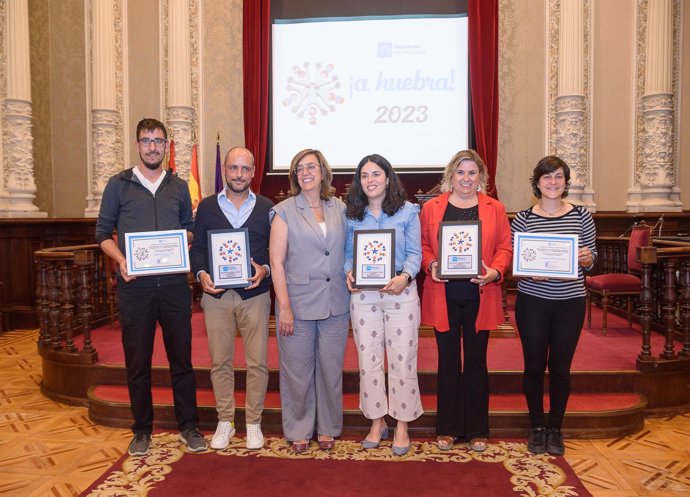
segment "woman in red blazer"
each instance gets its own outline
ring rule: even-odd
[[[503,314],[500,282],[511,263],[512,255],[511,234],[505,208],[500,202],[483,194],[488,176],[484,162],[473,149],[456,153],[447,166],[441,184],[443,194],[426,202],[421,210],[422,242],[422,267],[426,272],[422,303],[422,322],[434,326],[438,350],[437,401],[437,444],[442,451],[451,449],[455,441],[469,441],[473,450],[480,452],[486,450],[488,433],[488,405],[489,391],[487,362],[486,357],[490,330],[503,322]],[[442,280],[438,278],[438,231],[441,221],[481,220],[481,275],[471,279]]]

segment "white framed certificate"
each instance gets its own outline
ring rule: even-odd
[[[395,229],[382,229],[380,230],[354,230],[353,267],[354,287],[362,289],[376,289],[384,287],[395,275]]]
[[[513,257],[513,275],[525,277],[541,277],[557,279],[578,279],[578,235],[543,233],[531,233],[515,232],[514,236]]]
[[[248,228],[219,230],[208,230],[208,242],[210,274],[216,288],[230,288],[245,287],[250,284],[248,280],[251,276],[251,266]]]
[[[442,279],[469,279],[478,276],[481,272],[481,221],[446,221],[440,223],[439,232],[438,277]]]
[[[188,250],[187,230],[171,230],[125,233],[125,245],[127,272],[129,276],[141,276],[190,272],[190,264]]]

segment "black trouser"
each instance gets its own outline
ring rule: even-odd
[[[562,300],[545,299],[518,292],[515,307],[515,317],[522,344],[524,360],[523,388],[528,405],[532,427],[545,427],[561,428],[570,392],[570,369],[581,331],[585,314],[585,297]],[[544,383],[544,374],[548,363],[550,410],[547,424],[545,420],[543,403]]]
[[[487,353],[489,331],[485,330],[476,332],[475,325],[480,301],[452,300],[447,298],[447,305],[450,329],[446,332],[435,332],[438,352],[437,399],[437,435],[453,436],[468,441],[477,437],[488,437],[489,432],[488,415],[489,383],[488,384]]]
[[[165,348],[170,368],[176,419],[180,430],[196,428],[198,424],[195,378],[191,360],[191,293],[187,284],[153,287],[155,288],[128,287],[126,283],[118,281],[118,304],[122,329],[122,340],[125,356],[129,394],[134,422],[131,430],[136,434],[151,434],[153,425],[153,406],[151,388],[151,370],[156,324],[161,324]]]

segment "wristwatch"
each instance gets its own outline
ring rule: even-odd
[[[413,278],[412,277],[410,274],[404,271],[403,271],[399,274],[406,277],[408,285],[409,284],[411,283]]]

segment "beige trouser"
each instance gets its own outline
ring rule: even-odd
[[[219,300],[207,294],[202,295],[201,305],[204,311],[204,315],[212,366],[210,375],[214,392],[219,421],[234,421],[235,408],[234,391],[234,370],[233,365],[235,341],[238,327],[242,336],[247,366],[246,381],[246,424],[260,424],[268,382],[267,352],[268,325],[270,310],[270,293],[267,292],[243,301],[235,290],[227,290]]]

